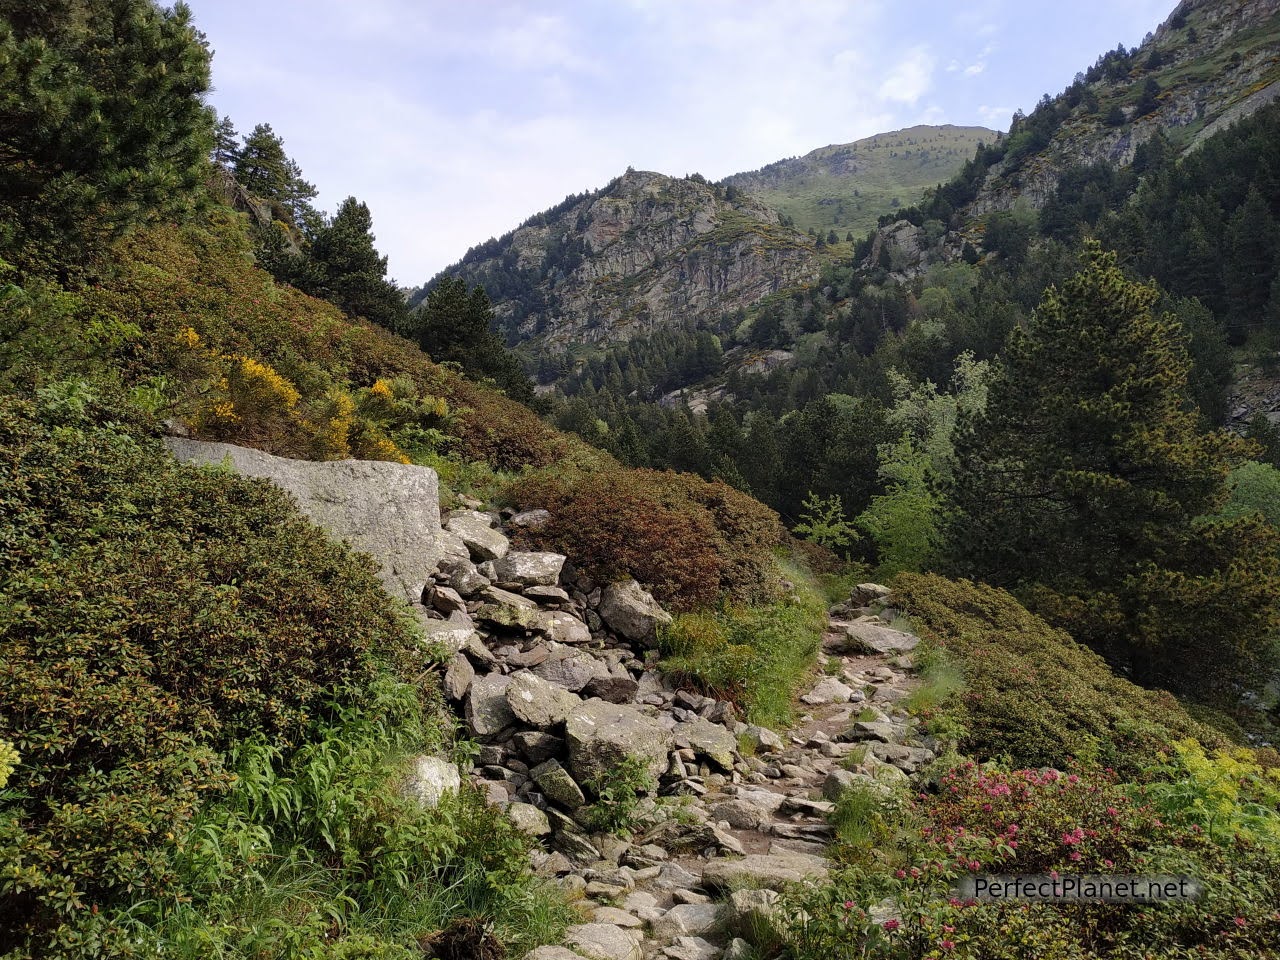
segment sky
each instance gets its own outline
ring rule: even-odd
[[[679,176],[696,172],[714,180],[817,148],[921,123],[979,125],[1006,131],[1015,108],[1030,111],[1045,92],[1056,94],[1106,50],[1137,44],[1174,9],[1173,0],[782,0],[191,0],[197,22],[214,52],[212,105],[243,133],[269,122],[319,193],[316,205],[331,212],[350,194],[370,205],[378,249],[389,257],[390,275],[404,286],[418,286],[475,246],[572,194],[601,187],[629,166]]]

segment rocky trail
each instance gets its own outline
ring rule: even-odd
[[[445,516],[446,553],[423,595],[427,632],[452,652],[443,683],[479,749],[469,776],[518,826],[541,840],[532,867],[579,898],[584,921],[568,929],[567,947],[539,947],[526,960],[714,960],[746,956],[747,942],[735,937],[772,910],[784,885],[826,876],[826,850],[835,833],[827,818],[844,790],[887,788],[933,758],[930,743],[913,737],[909,716],[897,704],[915,688],[911,653],[918,638],[892,626],[896,615],[888,589],[871,583],[856,587],[848,601],[833,608],[823,644],[826,672],[810,682],[793,729],[780,733],[743,721],[733,704],[679,688],[657,671],[656,633],[670,618],[636,582],[598,585],[557,554],[514,550],[501,525],[514,534],[546,519],[536,514],[502,516],[461,509]],[[603,830],[598,820],[601,795],[617,791],[629,777],[649,781],[621,829]],[[427,802],[455,784],[458,770],[439,758],[421,757],[409,786]]]

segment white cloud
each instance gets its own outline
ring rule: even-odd
[[[964,76],[970,77],[980,75],[986,68],[986,63],[983,61],[979,61],[966,67],[963,72]]]
[[[935,62],[932,56],[925,47],[918,47],[908,52],[907,56],[894,67],[878,88],[878,95],[886,101],[914,104],[930,89]]]

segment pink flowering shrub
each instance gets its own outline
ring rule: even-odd
[[[1040,960],[1065,958],[1280,957],[1280,864],[1273,849],[1237,841],[1227,846],[1216,842],[1191,818],[1162,816],[1137,785],[1120,783],[1113,771],[987,770],[970,762],[940,776],[938,793],[919,793],[902,807],[898,845],[869,856],[851,856],[827,885],[788,898],[790,946],[797,960],[842,960],[846,958],[981,958],[1033,956]],[[1054,874],[1189,875],[1200,880],[1207,894],[1199,901],[1145,905],[1086,903],[1051,904],[960,900],[955,891],[958,880],[972,874]]]

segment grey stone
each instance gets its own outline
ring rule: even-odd
[[[560,554],[545,552],[511,551],[493,562],[497,581],[518,583],[524,586],[550,586],[557,583],[566,558]]]
[[[634,579],[611,584],[604,588],[598,607],[598,613],[610,628],[626,639],[655,646],[658,627],[670,625],[672,618]]]
[[[543,586],[536,585],[526,587],[523,592],[526,597],[536,600],[541,603],[552,603],[567,604],[571,602],[569,594],[562,588],[555,586]]]
[[[737,750],[737,741],[733,734],[721,726],[701,718],[692,721],[677,724],[674,731],[677,741],[686,741],[698,755],[705,756],[726,771],[732,770]]]
[[[447,578],[447,585],[463,597],[468,598],[474,597],[490,585],[490,581],[479,572],[469,559],[464,559],[453,561],[447,559],[441,565],[442,570]]]
[[[633,931],[628,931],[611,924],[589,923],[569,927],[565,932],[565,940],[574,949],[590,960],[642,960],[643,954],[640,945],[640,933]]]
[[[525,650],[506,656],[506,663],[510,666],[521,668],[530,668],[535,667],[546,661],[550,654],[550,647],[545,643],[539,642]]]
[[[569,810],[575,810],[585,802],[585,797],[579,785],[556,759],[550,759],[530,771],[530,776],[548,798]]]
[[[701,878],[683,866],[673,863],[669,863],[662,866],[657,882],[658,887],[665,890],[672,890],[696,886],[701,883]]]
[[[684,936],[678,938],[670,945],[663,949],[663,955],[669,960],[719,960],[722,950],[703,938]]]
[[[448,655],[453,655],[464,649],[476,634],[475,628],[469,624],[451,620],[424,620],[420,623],[426,643],[438,647]]]
[[[522,671],[511,676],[511,681],[506,691],[506,697],[512,711],[518,719],[527,724],[545,730],[563,723],[568,713],[582,703],[577,696],[561,687],[554,685],[530,672]]]
[[[800,698],[802,702],[811,705],[816,705],[832,703],[848,703],[854,692],[853,689],[834,677],[825,677],[817,683],[811,691]]]
[[[443,558],[451,558],[465,560],[469,560],[469,552],[461,538],[454,534],[442,529],[439,537]]]
[[[780,752],[786,748],[781,738],[773,731],[758,725],[748,725],[743,733],[745,739],[757,752],[768,753]]]
[[[611,703],[620,704],[630,703],[634,701],[638,686],[637,682],[629,676],[623,677],[610,675],[606,677],[595,677],[588,681],[581,691],[584,698],[598,698]]]
[[[841,738],[847,741],[865,741],[872,740],[884,742],[893,742],[897,737],[897,732],[891,723],[879,721],[857,721]]]
[[[914,649],[920,641],[915,635],[894,629],[869,619],[861,619],[851,622],[833,622],[832,626],[839,632],[828,634],[827,650],[837,653],[876,654],[899,654]]]
[[[722,956],[721,960],[750,960],[754,955],[754,951],[750,943],[744,939],[734,937],[726,948]]]
[[[573,692],[581,690],[595,677],[609,678],[608,665],[587,652],[557,644],[552,645],[548,660],[534,668],[532,672],[546,680]]]
[[[544,836],[550,833],[551,829],[549,821],[545,813],[530,804],[516,802],[510,804],[506,811],[506,815],[521,831],[532,836]]]
[[[750,830],[758,828],[767,816],[760,808],[740,799],[731,799],[714,804],[710,810],[711,815],[718,821],[727,821],[732,828]]]
[[[873,603],[887,603],[891,595],[891,590],[883,585],[872,583],[861,583],[852,589],[849,602],[856,607],[866,606]]]
[[[771,927],[778,914],[780,896],[776,891],[765,889],[745,889],[733,891],[729,896],[728,907],[729,914],[728,925],[734,931],[749,934]]]
[[[461,653],[457,653],[451,660],[445,673],[442,685],[445,693],[448,698],[455,701],[463,700],[475,678],[475,671],[469,660]]]
[[[604,906],[593,909],[591,918],[593,922],[610,924],[626,929],[633,929],[643,927],[644,920],[626,911],[613,907]]]
[[[566,948],[558,946],[542,946],[526,954],[522,960],[586,960],[582,954],[576,953]]]
[[[458,790],[461,785],[461,778],[456,765],[442,758],[424,755],[412,758],[403,786],[406,795],[412,797],[424,808],[431,809],[437,806],[444,795]]]
[[[592,639],[590,631],[586,624],[570,614],[558,611],[539,611],[528,620],[527,627],[555,642],[566,644],[576,644],[589,643]]]
[[[562,752],[565,746],[563,739],[549,734],[537,731],[525,731],[516,734],[513,739],[516,746],[526,758],[530,764],[536,765],[540,764]]]
[[[460,594],[451,587],[437,584],[431,584],[424,593],[424,604],[433,608],[446,616],[456,611],[465,611],[466,603]]]
[[[509,549],[509,540],[492,526],[492,518],[485,514],[470,510],[456,510],[450,512],[445,519],[444,528],[462,539],[472,557],[479,561],[496,560],[506,555]]]
[[[510,678],[496,673],[474,679],[467,698],[465,714],[471,734],[478,737],[491,737],[517,721],[504,694],[512,682]]]
[[[356,549],[369,554],[378,562],[383,584],[392,595],[417,603],[444,553],[440,537],[438,478],[434,470],[426,467],[376,461],[351,460],[312,462],[276,457],[258,450],[234,445],[171,437],[163,441],[178,461],[205,464],[229,463],[237,473],[266,479],[293,496],[304,514],[336,538],[346,540]]]
[[[727,913],[720,904],[682,904],[672,908],[659,920],[652,923],[652,933],[655,939],[664,940],[673,940],[677,937],[699,935],[714,932],[723,922]]]
[[[623,908],[643,921],[651,922],[659,918],[665,911],[658,904],[658,899],[651,893],[637,890],[627,895],[622,903]]]
[[[787,852],[783,853],[753,854],[736,860],[716,859],[708,862],[703,871],[703,883],[709,888],[730,890],[750,886],[762,886],[771,889],[781,889],[783,885],[811,880],[823,881],[829,873],[826,859],[807,854]]]
[[[551,519],[551,515],[546,509],[537,509],[518,513],[512,517],[509,522],[510,526],[526,529],[539,529],[546,525]]]
[[[737,792],[736,799],[742,802],[747,803],[759,809],[765,814],[771,814],[775,812],[782,806],[786,799],[784,795],[769,790],[745,788],[740,787]]]
[[[616,766],[630,756],[642,761],[655,779],[666,771],[668,751],[674,739],[671,731],[633,707],[611,704],[601,700],[590,700],[571,711],[566,721],[566,733],[570,769],[579,781],[599,780],[610,775]]]

